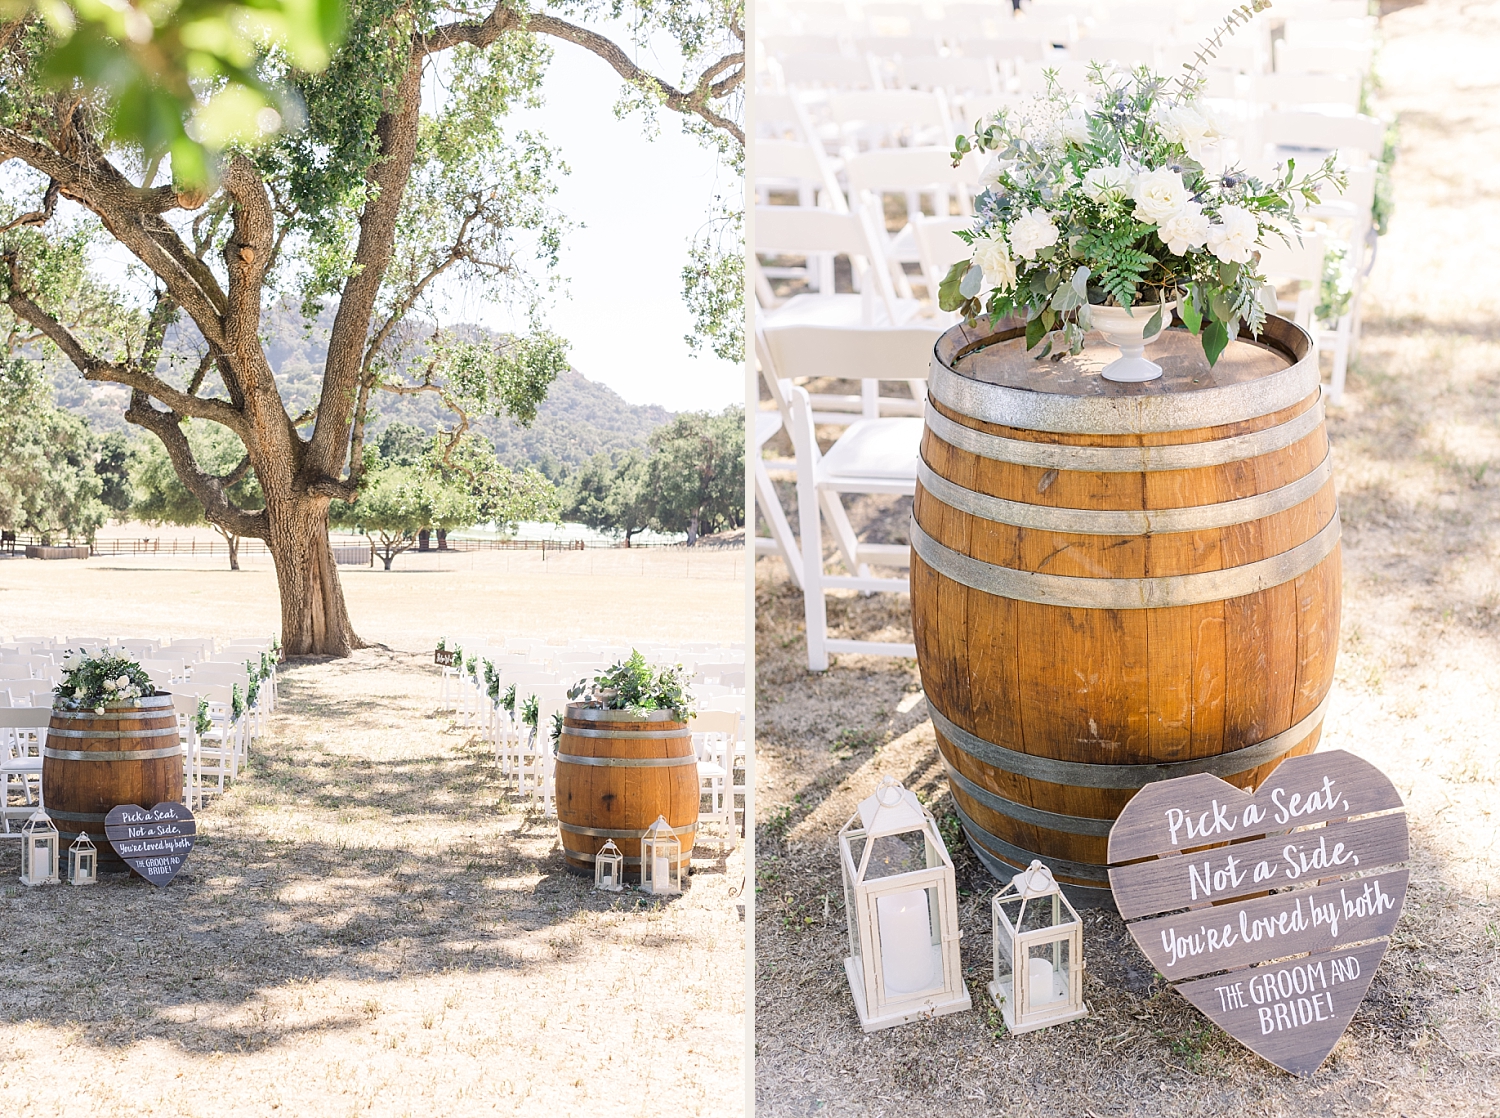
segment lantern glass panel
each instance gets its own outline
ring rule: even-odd
[[[53,839],[49,837],[42,837],[33,840],[32,855],[31,876],[36,879],[43,879],[51,876],[54,870],[55,860],[55,848]]]
[[[872,839],[869,858],[863,877],[865,881],[870,881],[931,868],[925,836],[918,831],[900,834],[880,835]],[[860,853],[856,855],[856,867],[863,852],[861,843]]]
[[[858,961],[862,956],[858,906],[857,897],[852,878],[845,872],[844,879],[844,898],[849,934],[851,956]]]
[[[1070,991],[1070,943],[1064,939],[1029,945],[1027,952],[1027,982],[1028,1009],[1040,1009],[1052,1004],[1066,1001]]]
[[[886,998],[895,998],[922,993],[944,984],[937,890],[934,886],[884,894],[875,899],[875,915],[880,947],[880,962]]]
[[[1027,901],[1021,914],[1021,923],[1016,930],[1021,933],[1050,929],[1069,921],[1068,915],[1062,907],[1058,893],[1050,896],[1035,897]]]

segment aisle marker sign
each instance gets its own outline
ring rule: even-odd
[[[1204,773],[1148,785],[1130,801],[1112,828],[1109,840],[1110,888],[1133,937],[1152,964],[1178,991],[1230,1035],[1273,1064],[1297,1075],[1310,1075],[1332,1051],[1368,989],[1402,911],[1408,882],[1409,839],[1403,801],[1384,773],[1346,751],[1332,751],[1284,760],[1253,794]]]
[[[196,823],[192,812],[184,805],[174,802],[163,802],[150,809],[128,804],[115,807],[105,816],[105,835],[121,859],[137,873],[158,887],[164,887],[176,876],[195,843]]]

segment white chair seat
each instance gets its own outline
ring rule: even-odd
[[[858,421],[851,425],[822,459],[818,473],[818,484],[837,487],[840,481],[915,482],[924,420],[911,416]]]

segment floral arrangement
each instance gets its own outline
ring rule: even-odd
[[[62,658],[63,680],[54,690],[56,708],[75,711],[90,710],[102,715],[107,704],[137,703],[140,698],[157,694],[150,677],[135,659],[128,656],[104,654],[89,656],[79,651],[68,650]]]
[[[516,684],[512,683],[499,701],[500,705],[513,716],[515,714],[516,694]]]
[[[209,705],[207,699],[200,699],[195,718],[195,730],[201,736],[207,734],[212,727],[212,721],[209,711]]]
[[[536,731],[539,718],[539,700],[535,694],[531,694],[522,702],[521,722]]]
[[[955,141],[955,165],[972,150],[994,153],[982,173],[973,229],[959,234],[972,249],[969,259],[956,263],[938,289],[942,309],[962,311],[967,320],[1025,317],[1027,350],[1042,346],[1037,358],[1080,352],[1096,306],[1156,306],[1144,332],[1148,339],[1160,331],[1175,299],[1182,323],[1201,340],[1210,365],[1244,326],[1257,336],[1264,323],[1257,246],[1267,234],[1285,237],[1299,228],[1294,199],[1316,200],[1322,183],[1343,184],[1330,156],[1319,169],[1298,179],[1292,159],[1266,183],[1240,170],[1210,171],[1217,135],[1210,112],[1200,103],[1201,69],[1215,48],[1206,46],[1181,78],[1172,83],[1144,68],[1122,73],[1095,64],[1089,76],[1094,95],[1085,103],[1061,89],[1049,73],[1047,91]],[[1258,0],[1233,12],[1219,36],[1269,5],[1268,0]]]
[[[499,674],[493,663],[489,659],[485,659],[483,663],[486,692],[492,702],[497,702],[500,696],[499,683],[500,685]]]
[[[681,665],[651,667],[638,650],[633,650],[630,657],[613,665],[595,677],[579,680],[568,692],[569,698],[596,704],[604,709],[628,710],[639,714],[659,710],[671,710],[680,721],[693,716],[692,702],[687,690],[685,678],[686,672]]]

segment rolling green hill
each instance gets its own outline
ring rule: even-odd
[[[499,460],[510,465],[533,464],[555,480],[598,452],[644,445],[651,431],[672,419],[673,413],[657,405],[632,405],[607,386],[570,369],[557,379],[530,429],[506,419],[480,419],[472,427],[494,443]],[[279,306],[265,314],[261,333],[283,397],[294,415],[315,402],[333,313],[327,309],[309,331],[297,314]],[[121,387],[86,383],[69,365],[53,368],[54,395],[59,406],[87,418],[96,431],[135,430],[123,421],[129,393]],[[432,432],[449,422],[448,414],[434,395],[399,397],[383,392],[375,402],[372,426],[376,433],[388,423],[399,420]],[[186,354],[193,349],[186,338],[170,338],[167,349]]]

